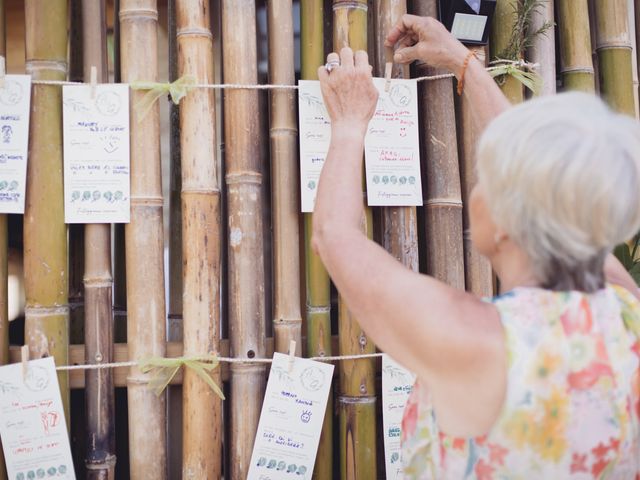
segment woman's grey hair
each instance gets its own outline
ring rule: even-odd
[[[494,220],[528,255],[535,273],[544,287],[557,290],[579,290],[591,292],[604,286],[603,262],[606,256],[617,244],[629,239],[640,229],[640,126],[634,119],[614,113],[597,97],[579,93],[568,93],[533,100],[512,108],[493,121],[482,136],[478,151],[478,181],[484,191]]]

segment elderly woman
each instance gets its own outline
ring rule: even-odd
[[[485,130],[479,143],[477,163],[478,182],[469,199],[471,234],[475,248],[490,260],[504,294],[487,301],[406,269],[361,233],[362,206],[361,179],[364,136],[378,99],[366,53],[344,49],[327,60],[338,65],[329,72],[323,67],[319,72],[324,99],[332,121],[331,145],[321,178],[314,217],[314,245],[351,310],[377,345],[417,374],[417,381],[405,411],[403,423],[403,458],[406,478],[538,478],[542,479],[593,478],[640,479],[640,305],[636,286],[609,251],[640,229],[640,130],[636,122],[611,112],[596,98],[581,94],[557,95],[511,107],[484,68],[438,21],[406,15],[390,34],[386,43],[397,48],[394,61],[405,64],[417,59],[452,71],[461,82],[479,128]]]

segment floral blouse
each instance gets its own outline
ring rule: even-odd
[[[402,455],[406,479],[619,479],[640,480],[640,303],[627,291],[618,287],[608,287],[590,295],[577,292],[556,292],[535,288],[520,288],[492,300],[499,310],[506,335],[508,358],[508,378],[505,402],[497,420],[488,434],[475,438],[454,438],[439,430],[426,390],[417,381],[405,409],[402,426]]]

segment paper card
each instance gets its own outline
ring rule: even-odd
[[[247,480],[311,479],[312,475],[334,369],[333,365],[296,357],[290,370],[289,356],[275,352],[267,385]]]
[[[65,217],[66,223],[128,223],[130,218],[130,156],[129,133],[129,96],[128,85],[112,84],[95,85],[95,97],[91,97],[91,85],[63,86],[64,177]]]
[[[422,205],[422,194],[421,187],[417,95],[417,86],[415,80],[392,80],[389,91],[385,93],[385,79],[373,79],[379,93],[378,105],[374,116],[369,125],[365,141],[366,176],[369,206],[413,206]],[[319,178],[329,147],[331,136],[330,120],[326,110],[318,81],[299,81],[299,124],[301,179],[301,206],[303,212],[313,212]]]
[[[61,397],[53,356],[28,362],[27,374],[23,376],[22,364],[16,363],[0,367],[0,433],[8,475],[11,480],[27,480],[45,478],[75,480],[75,475]]]
[[[368,206],[422,206],[422,191],[421,187],[419,133],[417,94],[417,82],[413,80],[392,80],[388,92],[385,92],[385,79],[374,78],[374,83],[379,91],[378,105],[375,113],[369,124],[365,142],[365,154]]]
[[[382,358],[382,398],[384,442],[386,473],[387,480],[401,480],[403,476],[401,453],[401,426],[404,409],[415,381],[415,375],[404,368],[386,354]]]
[[[29,124],[31,89],[31,77],[27,75],[5,75],[4,88],[0,88],[0,213],[11,213],[24,214],[25,199],[29,130]]]

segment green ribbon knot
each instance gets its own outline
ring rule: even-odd
[[[192,75],[185,75],[170,83],[136,81],[131,83],[130,86],[132,90],[148,90],[146,94],[136,103],[135,107],[139,115],[139,122],[143,119],[151,109],[157,100],[164,95],[169,95],[174,104],[178,105],[181,99],[185,97],[189,91],[193,89],[196,84],[196,78]]]
[[[219,364],[217,356],[213,354],[209,354],[201,357],[184,357],[168,358],[156,357],[143,360],[138,363],[140,369],[143,374],[153,372],[152,376],[149,383],[149,387],[159,396],[166,388],[178,372],[183,366],[189,369],[204,381],[211,389],[216,394],[222,399],[226,399],[220,387],[216,384],[211,376],[211,372],[217,368]]]
[[[493,78],[505,76],[511,76],[521,83],[536,95],[541,91],[543,80],[536,72],[526,70],[518,64],[509,63],[497,66],[490,69],[490,73]]]

